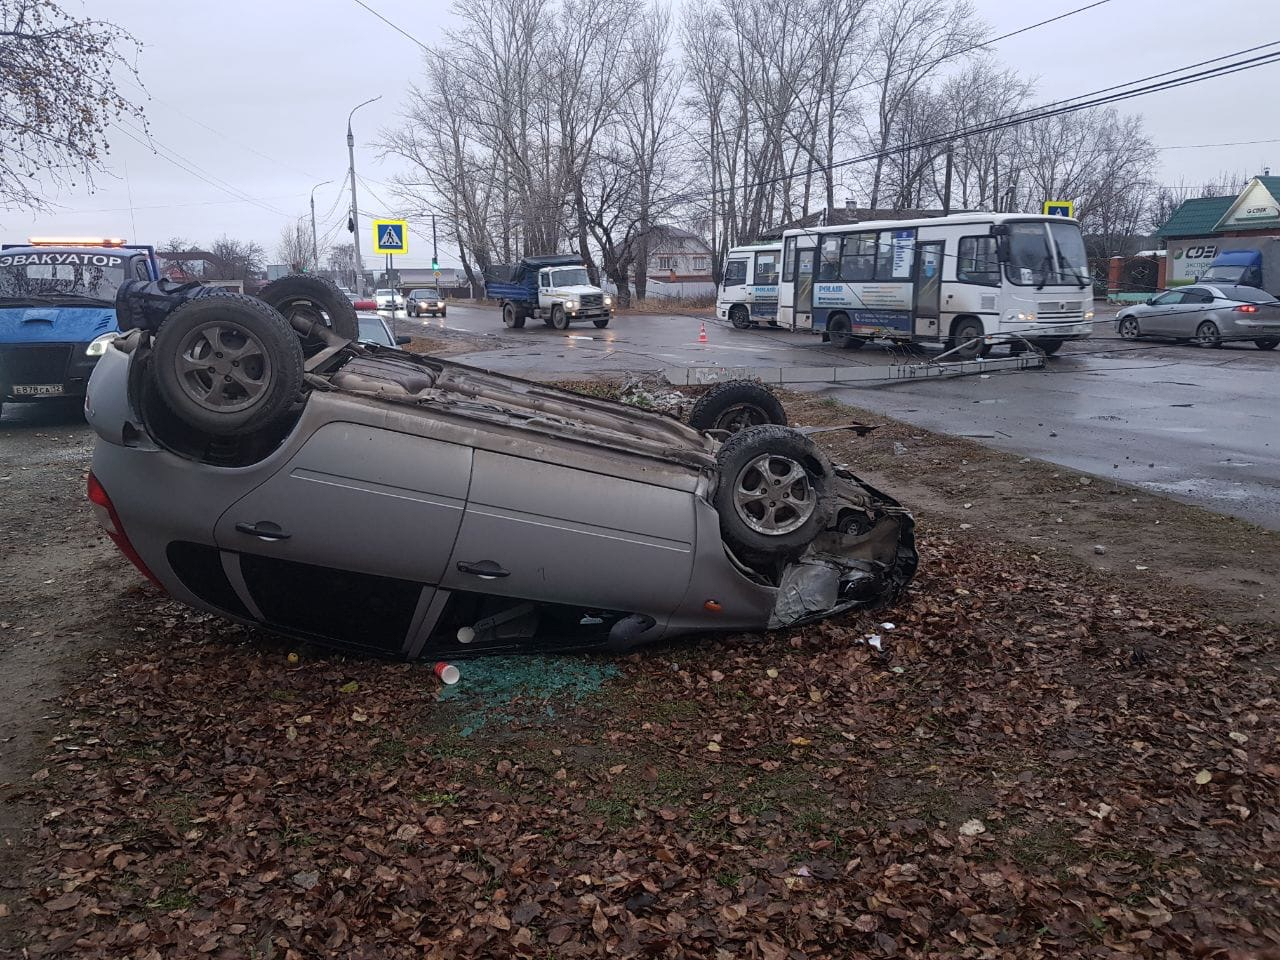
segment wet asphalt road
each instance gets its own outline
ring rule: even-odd
[[[942,433],[969,436],[994,447],[1104,477],[1111,477],[1280,531],[1280,350],[1264,352],[1247,343],[1213,349],[1150,342],[1128,343],[1116,339],[1109,324],[1099,324],[1094,339],[1067,345],[1044,369],[874,386],[819,388],[829,396]],[[870,347],[859,352],[835,351],[814,336],[762,329],[738,331],[720,323],[707,323],[708,344],[698,343],[700,318],[690,315],[638,315],[617,317],[605,331],[577,323],[564,333],[533,324],[522,330],[504,330],[496,309],[454,305],[445,319],[397,320],[402,332],[447,328],[493,338],[495,349],[456,358],[488,369],[543,378],[628,373],[697,365],[780,367],[792,366],[881,365],[904,359],[901,353]]]

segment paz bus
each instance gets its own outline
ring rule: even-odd
[[[812,331],[842,349],[858,349],[870,340],[942,343],[964,360],[985,354],[993,342],[1008,341],[1015,351],[1022,343],[1007,336],[1015,333],[1052,355],[1067,341],[1089,337],[1092,327],[1092,283],[1078,221],[1064,217],[982,212],[927,219],[882,221],[784,231],[778,314],[779,325],[789,329]]]
[[[778,307],[778,285],[782,243],[732,247],[728,252],[722,281],[717,293],[717,317],[730,322],[735,328],[745,329],[761,322],[776,326]]]

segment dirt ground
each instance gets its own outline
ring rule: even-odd
[[[772,636],[717,638],[620,659],[557,658],[465,665],[463,682],[443,695],[427,667],[336,657],[293,647],[179,606],[153,592],[99,532],[83,499],[92,433],[67,410],[21,411],[0,424],[0,790],[0,950],[73,957],[570,956],[827,957],[1272,956],[1280,946],[1277,708],[1277,536],[1236,520],[800,395],[786,406],[795,425],[880,424],[868,438],[837,430],[814,435],[833,458],[912,507],[920,520],[922,573],[895,608]],[[883,653],[862,642],[880,634]]]

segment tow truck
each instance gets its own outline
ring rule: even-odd
[[[133,245],[117,238],[33,237],[25,244],[0,244],[0,411],[6,402],[31,402],[83,397],[93,368],[119,330],[115,308],[116,289],[127,279],[157,280],[161,275],[153,246]]]

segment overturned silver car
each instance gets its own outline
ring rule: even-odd
[[[781,405],[760,385],[739,382],[718,388],[697,403],[689,426],[669,416],[406,352],[356,343],[355,317],[341,292],[314,277],[292,277],[270,284],[260,299],[151,285],[121,290],[119,310],[125,333],[107,349],[90,382],[86,412],[98,436],[88,492],[101,522],[128,557],[166,591],[186,604],[298,638],[360,651],[411,658],[521,649],[622,650],[684,633],[779,628],[894,599],[917,569],[912,516],[896,502],[830,462],[808,437],[783,425]]]

